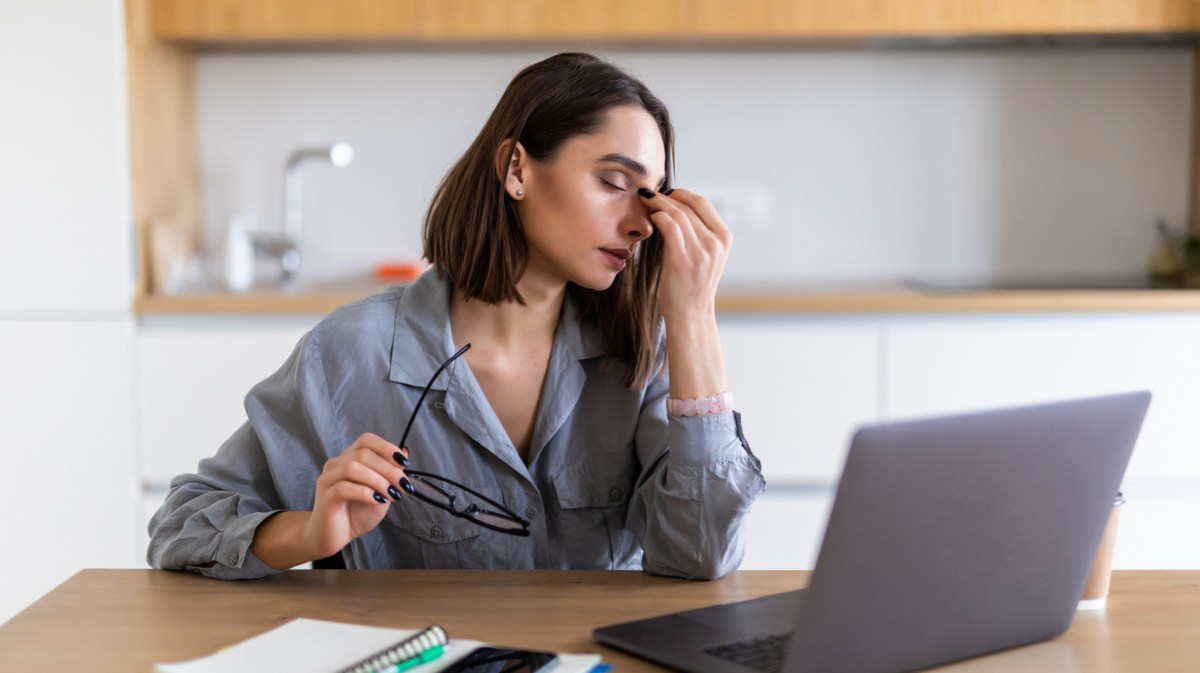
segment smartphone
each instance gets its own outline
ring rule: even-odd
[[[442,673],[535,673],[549,670],[559,662],[556,654],[549,652],[519,650],[489,647],[480,647],[442,671]]]

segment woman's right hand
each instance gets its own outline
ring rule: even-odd
[[[327,461],[316,483],[315,502],[303,534],[318,559],[335,554],[353,540],[374,529],[385,516],[391,503],[402,500],[407,480],[396,454],[407,459],[407,449],[402,449],[374,434],[365,433],[338,456]]]

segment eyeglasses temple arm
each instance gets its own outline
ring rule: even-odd
[[[405,447],[406,440],[416,416],[424,401],[432,385],[445,368],[470,348],[471,344],[467,343],[442,364],[435,372],[425,387],[415,406],[398,445],[400,447]]]

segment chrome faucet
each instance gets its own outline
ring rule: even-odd
[[[330,146],[298,148],[289,155],[286,165],[284,188],[283,221],[283,232],[281,236],[258,236],[253,239],[255,256],[279,259],[282,272],[281,281],[285,286],[295,282],[301,261],[302,201],[302,164],[308,159],[321,159],[330,161],[335,167],[344,167],[352,162],[354,153],[349,143],[340,142]]]

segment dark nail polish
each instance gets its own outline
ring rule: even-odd
[[[654,197],[656,195],[655,192],[645,188],[638,188],[638,194],[643,198],[649,199]]]
[[[403,495],[394,487],[389,485],[388,489],[388,493],[394,500],[399,501],[403,499]]]
[[[381,504],[386,504],[387,500],[383,496],[378,493],[373,493],[374,499]]]
[[[402,477],[399,482],[402,487],[409,493],[415,493],[415,488],[412,484],[406,477]]]
[[[400,452],[398,451],[393,454],[393,460],[402,466],[408,466],[408,459]]]

